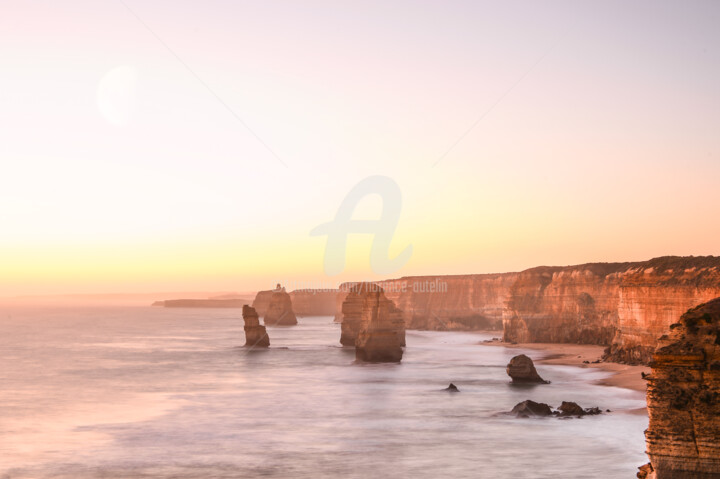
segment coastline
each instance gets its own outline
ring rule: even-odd
[[[641,373],[650,373],[650,367],[641,365],[634,366],[625,364],[606,362],[592,363],[601,358],[605,347],[596,345],[563,344],[553,343],[523,343],[511,344],[500,341],[480,342],[479,344],[485,346],[500,346],[513,349],[525,349],[539,351],[545,353],[538,359],[533,358],[534,362],[538,364],[563,365],[598,369],[612,373],[609,377],[594,381],[595,384],[625,388],[645,393],[646,387],[645,380],[641,378]],[[588,360],[590,364],[582,362]]]

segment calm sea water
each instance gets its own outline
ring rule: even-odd
[[[266,477],[559,478],[630,478],[645,461],[643,432],[648,419],[625,411],[645,406],[643,393],[590,384],[606,373],[570,367],[540,366],[540,373],[553,384],[524,388],[510,386],[504,365],[519,351],[478,345],[487,334],[408,331],[406,352],[401,365],[354,365],[354,352],[339,348],[339,326],[328,317],[304,317],[295,328],[269,328],[272,348],[262,351],[245,351],[242,323],[238,310],[170,309],[143,307],[0,307],[0,478],[245,478]],[[529,398],[556,406],[563,400],[612,409],[614,413],[579,419],[518,419],[498,414]],[[452,380],[462,390],[458,395],[440,391]]]

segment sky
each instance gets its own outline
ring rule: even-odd
[[[290,287],[416,275],[506,272],[542,265],[641,260],[664,255],[719,255],[720,173],[720,3],[712,1],[500,2],[460,1],[71,1],[3,0],[0,27],[0,295],[176,291],[253,291],[286,281]],[[330,251],[346,263],[326,268],[327,236],[309,234],[319,226],[333,221],[352,189],[373,176],[394,191],[370,191],[350,211],[353,220],[366,220],[366,234],[349,234],[345,251]],[[389,240],[388,258],[411,252],[379,269],[370,261],[375,228]]]

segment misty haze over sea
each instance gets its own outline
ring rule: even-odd
[[[646,405],[642,392],[590,384],[608,373],[574,367],[538,366],[549,385],[522,388],[511,386],[504,367],[519,350],[477,345],[490,335],[474,333],[407,331],[407,348],[401,364],[354,364],[354,350],[339,347],[339,326],[329,317],[303,317],[295,328],[269,328],[271,349],[252,352],[240,347],[245,342],[239,310],[173,309],[142,307],[66,307],[8,306],[0,309],[0,478],[132,478],[374,477],[457,478],[482,477],[542,478],[575,477],[579,472],[586,478],[631,477],[645,459],[643,434],[648,417],[626,412]],[[520,419],[501,414],[527,398],[557,406],[565,400],[614,412],[580,419]],[[462,391],[453,395],[441,390],[453,381]]]

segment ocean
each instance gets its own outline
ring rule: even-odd
[[[234,309],[182,309],[141,306],[0,306],[0,478],[383,478],[631,478],[646,461],[643,432],[648,418],[628,411],[645,406],[644,393],[592,383],[609,373],[567,366],[538,365],[539,373],[552,384],[520,387],[511,385],[504,369],[511,357],[524,351],[480,345],[490,335],[466,332],[407,331],[407,348],[401,364],[354,364],[354,351],[339,346],[340,326],[329,317],[300,317],[297,327],[268,327],[271,345],[268,350],[246,350],[241,312]],[[558,406],[561,401],[574,401],[585,407],[598,406],[613,412],[579,419],[538,418],[524,420],[503,414],[525,398]],[[459,394],[442,391],[451,382],[459,386]],[[537,359],[537,350],[524,352]]]

